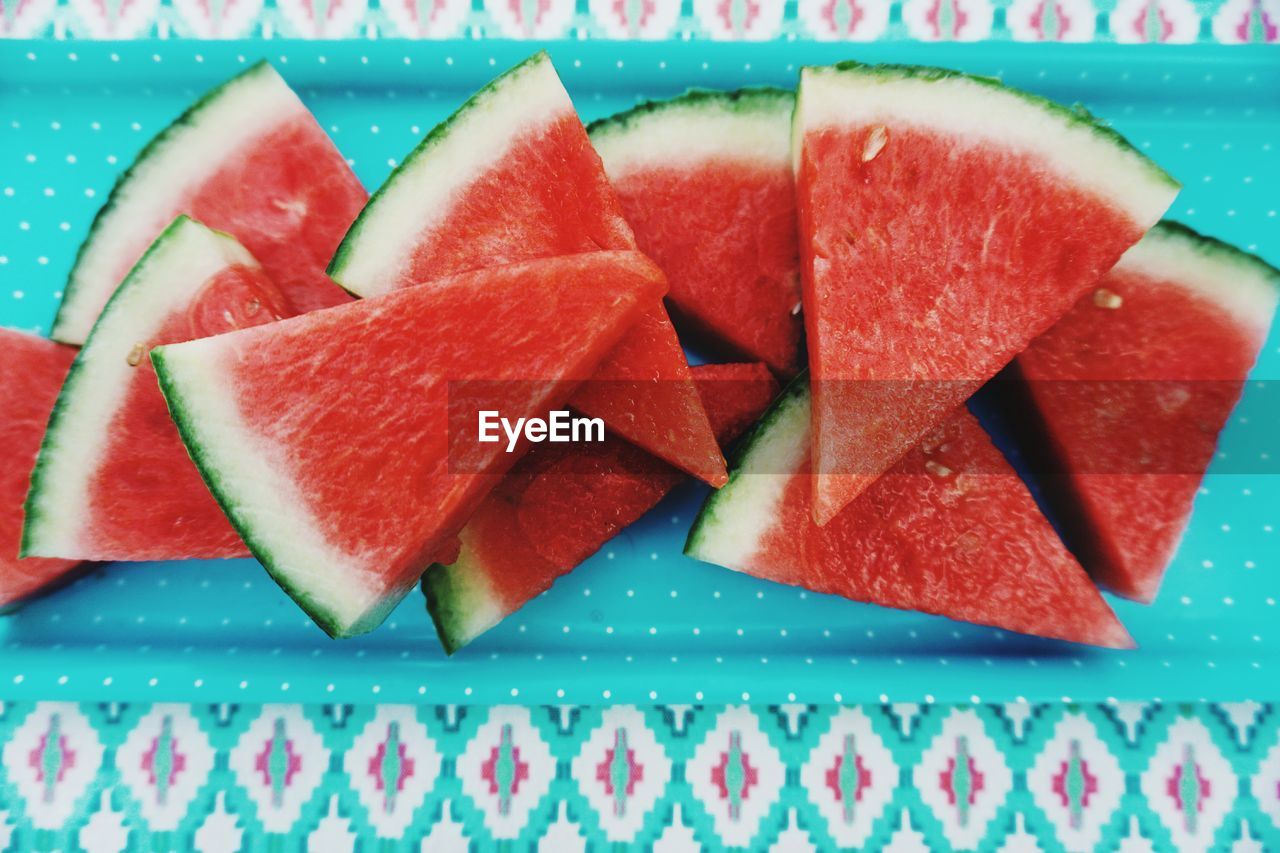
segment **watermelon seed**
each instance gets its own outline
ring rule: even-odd
[[[868,133],[862,154],[862,162],[869,162],[876,158],[886,146],[889,139],[889,133],[887,127],[880,125],[876,125]]]
[[[250,300],[246,305],[246,314],[251,316],[257,313],[261,309],[261,304],[259,300],[255,298]]]
[[[1106,309],[1111,310],[1117,309],[1122,305],[1123,301],[1122,297],[1118,294],[1105,288],[1098,288],[1093,295],[1093,301],[1095,306]]]
[[[933,460],[928,460],[925,464],[926,469],[932,474],[940,478],[945,478],[951,476],[954,472],[948,467]]]

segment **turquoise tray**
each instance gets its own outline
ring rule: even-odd
[[[356,640],[336,643],[324,637],[251,560],[104,565],[73,585],[0,621],[0,697],[90,700],[540,702],[591,703],[954,701],[1161,699],[1280,699],[1279,478],[1251,460],[1258,443],[1235,421],[1224,435],[1219,469],[1207,478],[1190,530],[1155,606],[1115,605],[1141,647],[1129,652],[1098,651],[824,597],[743,577],[681,556],[684,535],[703,494],[693,486],[682,489],[543,596],[450,661],[439,649],[419,595],[411,595],[378,632]],[[492,76],[537,48],[527,43],[228,43],[64,44],[8,42],[0,51],[0,324],[47,331],[69,265],[94,213],[137,150],[201,91],[260,57],[270,58],[304,98],[372,188],[429,128]],[[1187,186],[1170,215],[1280,261],[1280,51],[1264,48],[974,45],[624,44],[562,42],[548,46],[585,119],[603,116],[646,96],[670,95],[690,85],[792,84],[798,65],[850,59],[941,64],[993,75],[1066,102],[1082,101],[1158,160]],[[1252,387],[1236,414],[1262,423],[1258,390]],[[1280,373],[1275,339],[1263,353],[1256,377]]]

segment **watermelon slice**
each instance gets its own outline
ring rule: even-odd
[[[1244,381],[1268,335],[1280,291],[1280,272],[1253,256],[1176,224],[1163,222],[1126,253],[1117,266],[1062,319],[1015,361],[1038,413],[1054,462],[1049,494],[1058,497],[1061,516],[1081,522],[1071,538],[1082,561],[1098,581],[1119,594],[1145,602],[1153,600],[1190,515],[1196,490],[1214,453],[1217,438],[1240,395]]]
[[[984,79],[936,69],[846,64],[802,71],[794,125],[804,309],[813,386],[815,460],[813,516],[823,525],[1067,310],[1157,221],[1176,193],[1178,184],[1116,134],[1084,114]]]
[[[328,271],[339,284],[358,296],[368,296],[495,264],[602,250],[632,250],[636,244],[591,143],[546,53],[539,53],[490,83],[424,139],[374,195],[333,258]],[[718,485],[726,479],[724,462],[688,371],[687,362],[661,302],[656,304],[600,367],[599,374],[570,401],[577,410],[603,419],[611,430],[699,478]]]
[[[23,521],[23,503],[27,494],[31,473],[48,419],[60,388],[75,356],[75,349],[42,338],[0,327],[0,350],[5,368],[0,378],[0,448],[4,449],[0,463],[0,610],[7,609],[63,577],[77,565],[77,561],[57,559],[18,559]]]
[[[755,88],[729,92],[696,90],[671,100],[649,103],[592,124],[588,129],[640,247],[666,272],[670,287],[667,300],[678,322],[704,336],[709,336],[740,356],[768,363],[780,375],[792,376],[801,368],[801,335],[799,265],[795,218],[795,198],[790,157],[790,121],[795,95],[779,89]]]
[[[499,623],[599,549],[609,539],[642,516],[685,478],[680,471],[618,438],[612,436],[602,443],[539,446],[524,456],[481,505],[461,533],[462,549],[451,565],[433,565],[423,577],[423,591],[443,647],[450,655]],[[763,363],[695,366],[692,371],[719,440],[725,445],[742,433],[770,403],[778,387]]]
[[[24,537],[24,554],[92,560],[153,560],[237,557],[249,553],[200,478],[170,419],[147,354],[151,348],[274,321],[292,313],[284,297],[249,253],[234,239],[183,216],[176,219],[154,242],[112,296],[75,361],[57,400],[32,478]]]
[[[958,409],[825,527],[811,521],[810,390],[805,375],[790,385],[746,440],[727,485],[708,499],[691,530],[685,551],[689,556],[761,578],[895,608],[916,610],[1023,633],[1110,647],[1131,647],[1129,636],[1040,512],[1026,488],[967,409]]]
[[[323,274],[325,263],[368,196],[363,187],[307,109],[269,64],[263,61],[206,94],[143,149],[131,167],[121,176],[97,216],[72,268],[51,334],[57,341],[82,344],[113,291],[159,232],[179,214],[186,213],[214,228],[232,233],[253,253],[297,310],[306,311],[348,301],[348,297]]]
[[[474,272],[257,328],[155,349],[152,358],[173,418],[205,481],[252,552],[291,596],[330,636],[345,637],[374,628],[451,543],[469,515],[519,453],[507,453],[506,444],[477,442],[478,411],[495,410],[508,419],[537,416],[559,406],[666,286],[658,268],[635,252],[598,252]]]

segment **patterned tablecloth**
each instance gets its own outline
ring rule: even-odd
[[[1173,706],[1140,705],[657,707],[535,707],[72,704],[50,703],[0,705],[0,849],[121,851],[125,850],[354,849],[482,849],[569,851],[627,845],[663,851],[734,848],[788,851],[850,847],[892,850],[1222,850],[1237,853],[1280,849],[1280,723],[1272,707],[1254,704]],[[225,0],[0,0],[0,36],[115,39],[190,37],[414,38],[873,39],[1164,42],[1280,42],[1280,0],[551,0]]]
[[[1233,43],[1280,41],[1280,0],[834,0],[372,0],[96,0],[14,0],[0,5],[0,36],[111,39],[188,37],[203,38],[459,38],[556,39],[560,38],[766,40],[778,38],[865,41],[902,38],[923,40],[1112,41],[1126,43],[1215,41]]]
[[[1178,706],[1131,704],[1091,707],[1065,705],[929,706],[630,707],[187,705],[7,705],[0,716],[4,773],[0,781],[0,845],[22,850],[172,850],[303,849],[330,851],[382,849],[575,851],[621,845],[664,852],[740,848],[777,851],[853,848],[899,851],[990,850],[1226,851],[1248,853],[1280,849],[1280,725],[1273,708],[1254,704]]]

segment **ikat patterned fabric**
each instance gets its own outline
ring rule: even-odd
[[[0,850],[193,850],[210,853],[239,850],[507,850],[570,851],[613,849],[802,851],[849,848],[895,851],[1222,851],[1252,853],[1280,849],[1280,720],[1272,707],[1255,704],[1001,705],[538,707],[89,704],[6,704],[0,714]]]
[[[1280,42],[1280,0],[0,0],[0,37],[102,39],[171,38],[294,38],[317,39],[372,38],[436,39],[463,38],[544,39],[691,39],[760,41],[782,39],[869,41],[890,39],[975,41],[986,40],[1144,43],[1213,41],[1227,43]]]

